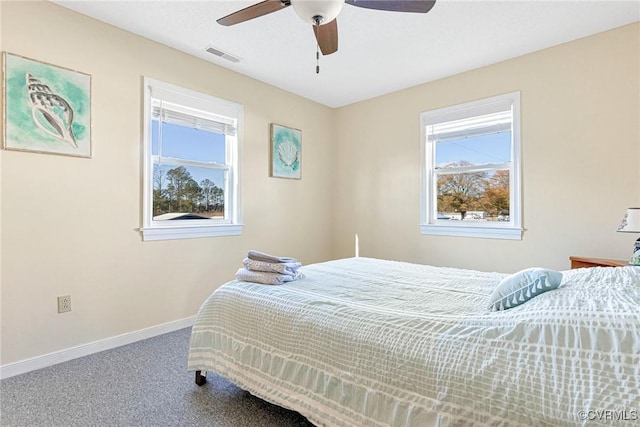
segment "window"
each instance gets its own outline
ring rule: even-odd
[[[243,110],[240,105],[166,83],[144,78],[144,181],[143,202],[144,216],[142,232],[144,240],[155,240],[232,235],[240,234],[242,230],[239,201],[238,162],[239,128]]]
[[[511,239],[522,239],[520,192],[520,135],[519,92],[507,94],[451,107],[422,113],[421,118],[423,155],[422,162],[421,234]]]

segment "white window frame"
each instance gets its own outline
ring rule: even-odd
[[[143,149],[143,226],[140,230],[145,241],[240,235],[243,229],[241,209],[239,159],[241,150],[243,109],[242,105],[167,83],[144,77]],[[159,99],[184,108],[181,112],[189,113],[189,108],[200,113],[206,112],[208,116],[214,117],[235,127],[235,137],[225,136],[226,154],[225,165],[210,165],[216,168],[228,170],[226,185],[228,189],[225,195],[225,219],[198,219],[153,221],[153,172],[152,133],[153,99]],[[197,162],[192,162],[182,159],[166,159],[178,164],[198,166]]]
[[[520,123],[520,91],[506,94],[421,113],[421,196],[420,204],[421,208],[420,225],[421,234],[434,235],[522,240],[521,176]],[[473,222],[442,220],[437,220],[437,180],[435,172],[435,143],[428,142],[427,126],[450,121],[464,119],[500,111],[510,106],[512,113],[510,175],[510,214],[508,222]]]

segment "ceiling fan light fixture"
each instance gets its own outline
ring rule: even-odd
[[[342,10],[345,0],[291,0],[291,3],[296,13],[303,21],[317,25],[327,24],[335,19]]]

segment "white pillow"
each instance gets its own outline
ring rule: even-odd
[[[541,268],[528,268],[508,276],[503,279],[491,295],[489,299],[489,310],[496,311],[509,309],[524,303],[538,295],[547,291],[555,289],[559,286],[562,280],[562,273],[552,270]]]

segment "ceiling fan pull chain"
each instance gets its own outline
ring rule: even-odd
[[[317,63],[316,68],[316,74],[319,74],[319,46],[317,43],[316,58]]]

